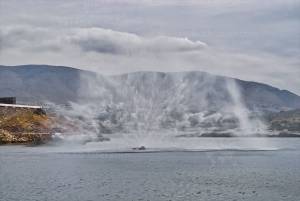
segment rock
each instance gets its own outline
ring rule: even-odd
[[[35,145],[42,144],[48,141],[52,138],[51,134],[50,121],[49,117],[42,110],[38,110],[29,108],[15,107],[0,107],[0,144],[26,144]]]
[[[15,134],[5,130],[1,129],[0,132],[0,144],[30,144],[37,145],[42,144],[51,139],[51,135],[45,134]]]
[[[134,150],[146,150],[146,147],[144,146],[139,146],[141,147],[136,147],[132,149]]]

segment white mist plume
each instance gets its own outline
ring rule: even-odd
[[[266,133],[266,126],[257,118],[251,119],[250,116],[250,112],[245,105],[241,92],[234,79],[227,79],[227,87],[228,91],[231,96],[232,100],[232,109],[231,109],[237,118],[239,122],[240,131],[239,135],[248,135],[262,133]]]
[[[71,134],[82,137],[85,141],[102,141],[112,137],[117,134],[132,140],[149,141],[158,141],[170,136],[174,137],[179,136],[199,136],[207,134],[220,134],[229,133],[237,136],[250,135],[264,132],[264,124],[257,118],[252,118],[250,112],[245,105],[240,91],[237,85],[233,79],[218,77],[209,74],[198,72],[164,73],[149,72],[139,72],[121,75],[109,76],[81,74],[81,86],[79,93],[80,100],[76,103],[72,103],[69,108],[59,108],[59,113],[65,118],[66,122],[71,122],[69,128],[61,124],[61,126]]]

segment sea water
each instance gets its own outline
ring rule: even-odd
[[[71,201],[140,200],[191,200],[195,201],[202,200],[245,200],[254,201],[269,200],[276,201],[287,200],[294,201],[300,199],[300,138],[268,138],[269,147],[249,146],[255,142],[259,142],[262,138],[252,139],[252,143],[243,145],[239,139],[231,138],[212,138],[204,139],[200,138],[198,142],[202,141],[202,149],[191,149],[151,151],[137,151],[129,153],[130,148],[123,152],[119,149],[107,151],[101,151],[101,144],[93,144],[88,148],[82,145],[66,147],[54,146],[31,147],[19,146],[0,146],[0,201],[23,201],[42,200]]]

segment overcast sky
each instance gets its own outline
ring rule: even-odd
[[[65,65],[99,72],[105,74],[111,74],[143,70],[160,71],[183,71],[196,70],[248,80],[262,82],[300,94],[300,0],[131,0],[21,0],[0,0],[0,65],[36,64]]]

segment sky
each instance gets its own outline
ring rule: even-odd
[[[61,65],[96,71],[103,74],[117,74],[136,71],[202,71],[246,80],[266,83],[282,89],[287,89],[300,95],[300,0],[173,0],[29,0],[0,0],[0,65],[38,64]]]

